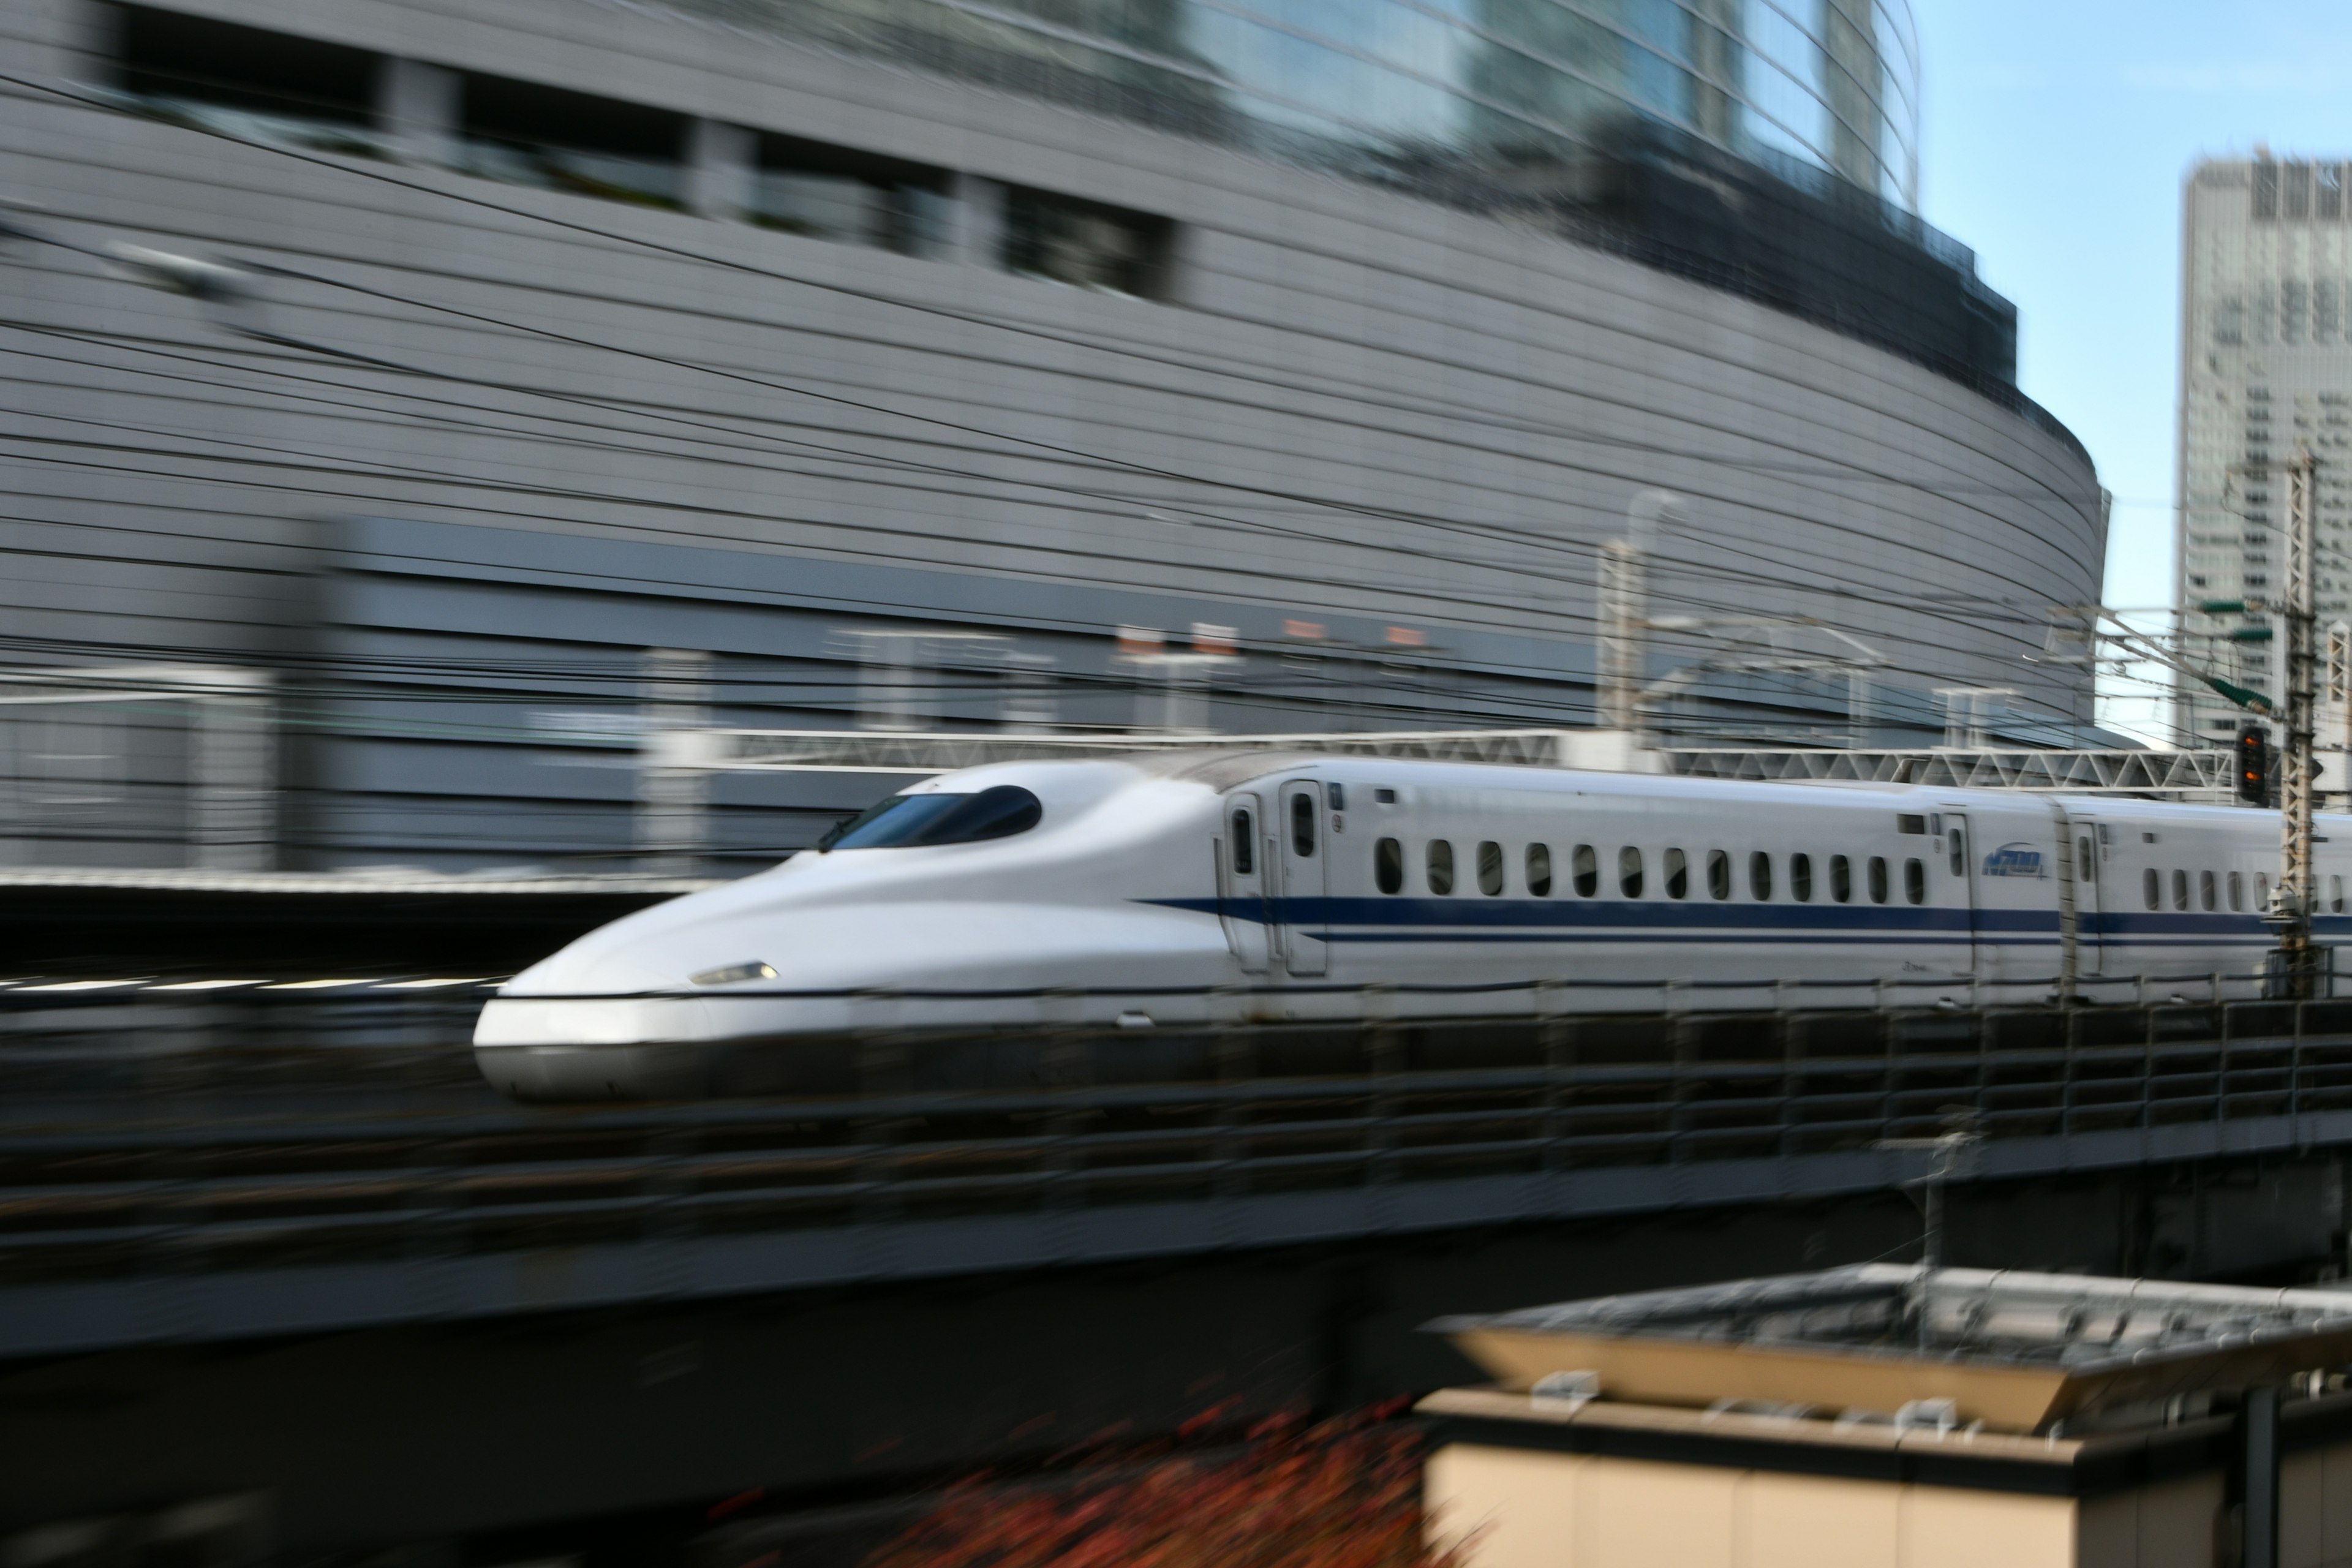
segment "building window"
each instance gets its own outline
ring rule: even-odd
[[[463,82],[459,165],[464,171],[485,178],[673,209],[682,205],[685,117],[665,110],[549,87],[468,73]]]
[[[115,85],[147,112],[232,135],[340,153],[373,154],[381,151],[373,130],[376,84],[383,59],[368,51],[143,6],[120,7]]]
[[[939,257],[948,250],[950,232],[946,172],[790,138],[761,136],[748,217],[757,225],[791,233],[918,257]]]
[[[1007,193],[1001,264],[1009,271],[1081,288],[1141,298],[1152,298],[1161,294],[1171,226],[1166,220],[1041,192],[1015,189]]]

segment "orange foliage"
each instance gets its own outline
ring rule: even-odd
[[[1280,1417],[1253,1427],[1239,1453],[1227,1450],[1213,1458],[1171,1455],[1114,1465],[1107,1457],[1052,1487],[992,1484],[983,1478],[960,1485],[930,1513],[870,1558],[866,1568],[1458,1568],[1449,1554],[1432,1552],[1423,1540],[1421,1440],[1383,1412],[1318,1424]]]

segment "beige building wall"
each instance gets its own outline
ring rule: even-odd
[[[1441,1449],[1427,1465],[1426,1497],[1433,1542],[1463,1551],[1463,1568],[2212,1568],[2226,1562],[2223,1478],[2216,1471],[2084,1500],[1789,1474],[1459,1444]],[[2352,1444],[2289,1457],[2282,1469],[2282,1568],[2352,1568]]]

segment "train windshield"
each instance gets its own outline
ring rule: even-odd
[[[922,847],[973,842],[1015,836],[1034,827],[1042,818],[1042,805],[1033,793],[1018,786],[1000,785],[973,794],[930,794],[894,795],[836,826],[820,840],[818,849]]]

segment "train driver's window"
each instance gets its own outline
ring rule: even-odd
[[[2158,910],[2161,906],[2159,872],[2150,868],[2144,872],[2143,882],[2144,900],[2147,910]]]
[[[1532,842],[1526,850],[1525,868],[1528,890],[1532,897],[1549,898],[1552,890],[1552,869],[1549,846]]]
[[[1829,867],[1831,897],[1835,903],[1843,904],[1851,900],[1853,890],[1851,862],[1848,857],[1841,854],[1831,857]]]
[[[1571,858],[1574,891],[1579,897],[1590,898],[1597,896],[1599,883],[1597,854],[1591,845],[1579,845],[1574,847]]]
[[[1253,815],[1248,809],[1237,809],[1231,816],[1233,871],[1239,877],[1255,875],[1255,834]]]
[[[1791,897],[1798,902],[1811,902],[1812,896],[1812,865],[1810,855],[1798,853],[1790,856],[1789,866],[1789,879]]]
[[[2331,913],[2341,914],[2345,911],[2345,887],[2343,876],[2329,877],[2329,906]]]
[[[1313,857],[1316,847],[1316,805],[1314,795],[1301,790],[1291,796],[1290,806],[1292,849],[1301,858]]]
[[[1641,899],[1643,889],[1643,868],[1642,852],[1636,847],[1621,847],[1619,858],[1619,879],[1622,895],[1628,899]]]
[[[1663,886],[1667,897],[1675,900],[1685,899],[1689,889],[1689,879],[1687,861],[1684,851],[1675,847],[1670,847],[1663,853]]]
[[[1769,901],[1773,894],[1773,877],[1771,858],[1767,852],[1751,853],[1748,868],[1748,874],[1751,895],[1757,901]]]
[[[1727,852],[1717,849],[1709,851],[1707,858],[1707,884],[1710,897],[1717,901],[1730,899],[1732,889],[1732,879],[1729,857]]]
[[[2242,912],[2244,906],[2244,888],[2242,872],[2231,871],[2227,876],[2226,882],[2228,907],[2232,912]]]
[[[2179,911],[2186,911],[2189,907],[2189,878],[2184,870],[2176,869],[2171,872],[2171,899],[2173,908]]]
[[[2216,909],[2216,879],[2211,870],[2203,870],[2199,873],[2199,903],[2201,910],[2209,912]]]
[[[1476,848],[1476,875],[1480,891],[1486,896],[1499,896],[1505,889],[1505,860],[1501,846],[1496,841],[1482,841]]]
[[[1425,857],[1425,872],[1428,889],[1433,895],[1446,896],[1452,894],[1454,879],[1454,857],[1451,842],[1444,840],[1431,840],[1427,846]]]
[[[2092,839],[2088,836],[2078,837],[2076,875],[2078,881],[2087,884],[2096,881],[2096,858]],[[1956,855],[1955,873],[1961,868]]]
[[[1926,892],[1926,877],[1923,861],[1916,858],[1907,858],[1905,863],[1905,890],[1906,900],[1916,906],[1924,903]]]
[[[1885,904],[1888,898],[1888,872],[1886,860],[1880,857],[1871,857],[1868,862],[1868,885],[1870,900],[1874,904]]]
[[[1401,892],[1404,879],[1403,856],[1401,842],[1393,837],[1382,837],[1375,845],[1375,870],[1376,885],[1381,892],[1392,895]]]

